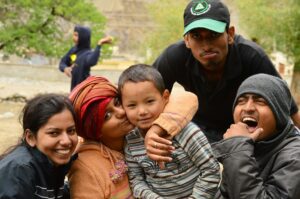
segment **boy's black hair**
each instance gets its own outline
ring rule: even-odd
[[[156,69],[151,66],[144,64],[137,64],[131,66],[122,72],[122,73],[119,78],[118,83],[118,89],[120,94],[122,93],[122,89],[125,83],[128,82],[132,82],[136,83],[141,82],[148,81],[152,82],[157,89],[162,95],[165,90],[165,87],[163,79],[160,73]]]

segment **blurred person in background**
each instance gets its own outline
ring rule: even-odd
[[[73,38],[74,45],[61,59],[59,65],[59,70],[64,73],[71,78],[71,90],[78,84],[87,78],[90,74],[90,70],[92,66],[96,65],[98,61],[100,56],[101,46],[104,44],[112,44],[112,37],[108,36],[104,37],[99,40],[95,49],[91,50],[90,44],[91,40],[91,32],[90,28],[78,25],[74,27]]]

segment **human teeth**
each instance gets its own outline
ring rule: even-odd
[[[58,152],[56,153],[65,154],[69,154],[70,153],[70,149],[64,149],[66,150],[61,149],[59,150],[55,150]]]
[[[243,120],[243,122],[250,121],[256,122],[256,120],[252,118],[248,117],[244,117],[246,118],[243,118],[242,122]]]

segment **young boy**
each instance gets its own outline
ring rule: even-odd
[[[215,195],[220,180],[219,165],[212,153],[211,148],[206,138],[200,129],[195,124],[190,123],[172,140],[175,149],[172,153],[173,161],[166,164],[164,169],[161,170],[155,161],[150,160],[147,156],[144,144],[144,138],[147,131],[151,126],[153,122],[159,115],[168,101],[169,93],[164,86],[163,80],[159,72],[150,66],[140,64],[131,66],[122,73],[119,79],[118,86],[121,97],[123,107],[130,122],[138,127],[126,137],[125,155],[129,168],[129,178],[134,197],[141,198],[183,198],[187,197],[198,198],[211,198]],[[161,146],[155,144],[156,149]]]
[[[290,107],[292,100],[291,94],[286,83],[280,78],[265,74],[259,74],[248,78],[242,83],[237,92],[233,107],[233,116],[235,124],[231,125],[224,135],[224,140],[214,144],[213,147],[215,154],[224,167],[222,184],[216,198],[228,198],[232,199],[249,198],[279,198],[300,199],[300,140],[299,131],[290,120]]]

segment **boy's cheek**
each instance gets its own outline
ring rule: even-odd
[[[124,109],[128,120],[133,124],[135,125],[135,121],[134,123],[135,120],[135,117],[133,112],[129,110]]]

